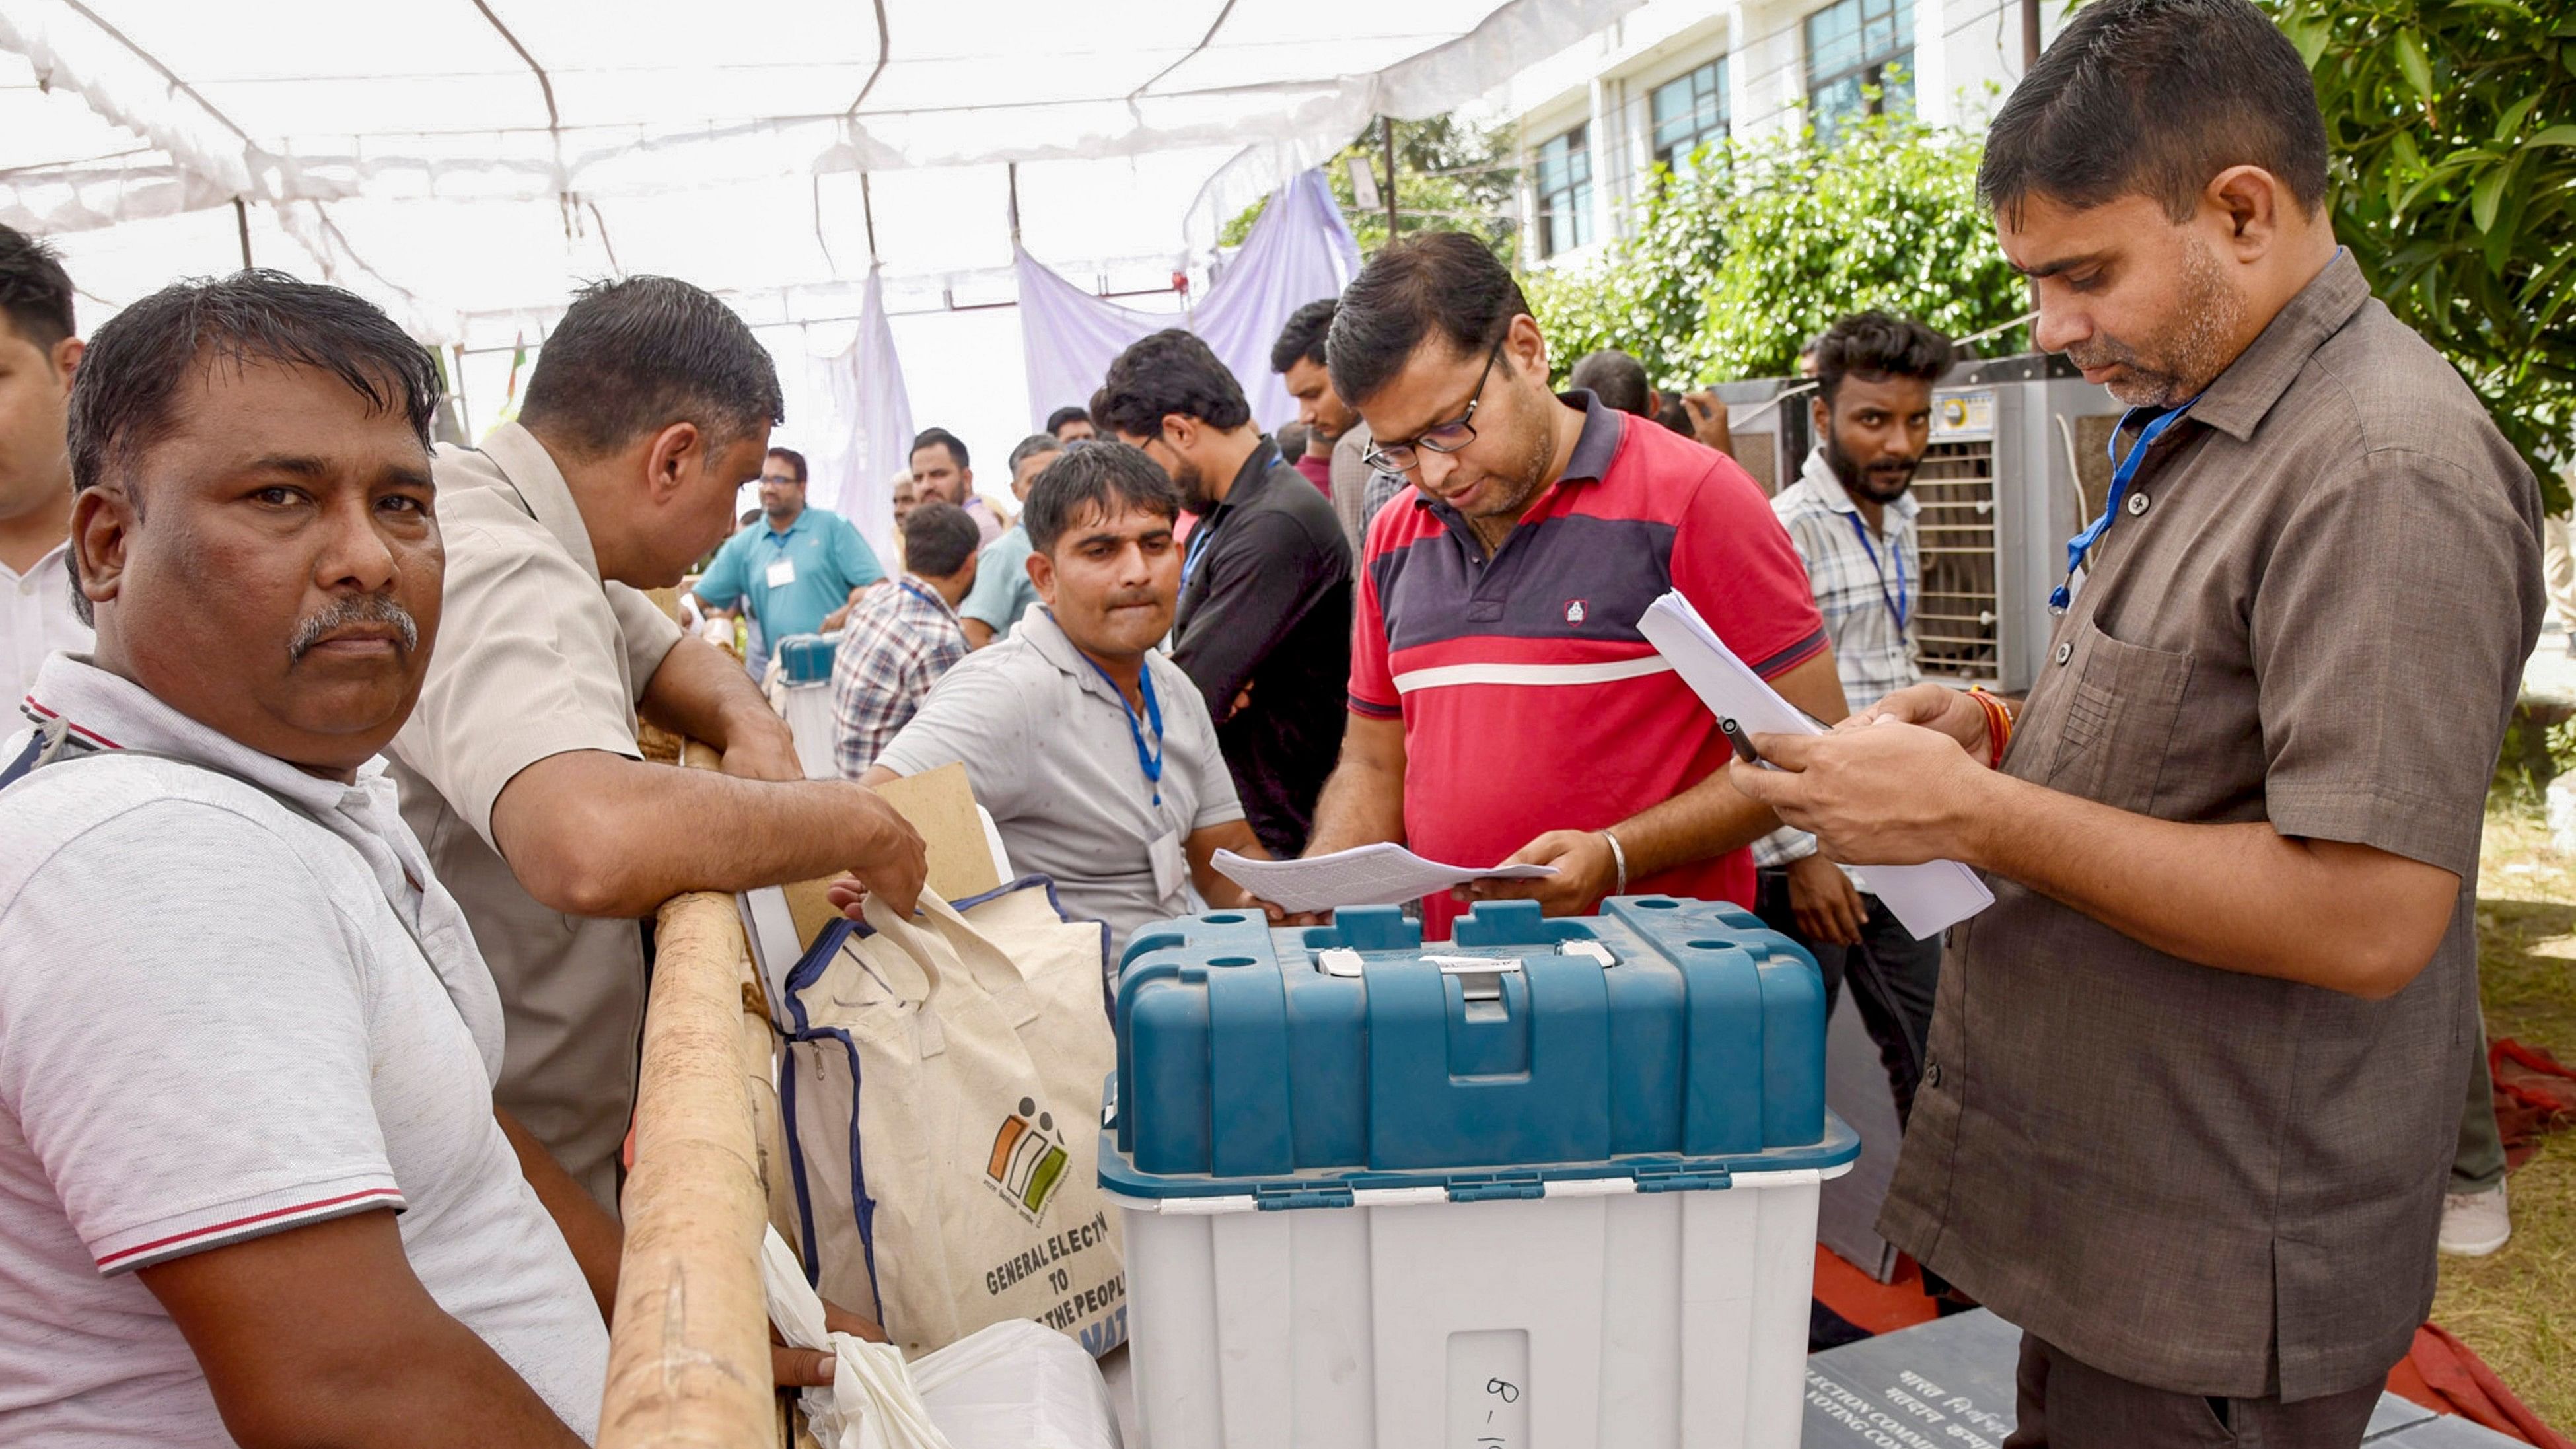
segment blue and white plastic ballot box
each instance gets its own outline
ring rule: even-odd
[[[838,640],[838,634],[802,634],[787,636],[776,643],[776,656],[782,663],[785,680],[791,684],[828,683],[832,677]]]
[[[1216,912],[1139,930],[1126,950],[1114,998],[1118,1066],[1105,1112],[1099,1174],[1123,1215],[1138,1423],[1148,1449],[1654,1449],[1795,1446],[1799,1437],[1819,1184],[1851,1166],[1859,1139],[1824,1107],[1824,1006],[1819,975],[1806,953],[1735,906],[1649,896],[1611,899],[1596,917],[1543,920],[1534,902],[1483,902],[1434,947],[1393,907],[1343,909],[1333,927],[1273,930],[1252,913]]]

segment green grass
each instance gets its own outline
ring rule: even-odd
[[[2506,1248],[2480,1261],[2446,1257],[2432,1318],[2471,1346],[2538,1415],[2563,1432],[2576,1428],[2576,1131],[2546,1138],[2538,1154],[2508,1182],[2514,1233]],[[2550,1051],[2562,1061],[2576,1062],[2576,862],[2552,849],[2532,799],[2500,794],[2486,825],[2479,886],[2478,916],[2481,984],[2487,1031]]]

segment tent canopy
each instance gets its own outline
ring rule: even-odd
[[[1639,0],[1093,0],[1077,6],[1028,0],[474,0],[429,11],[315,0],[0,0],[0,49],[22,60],[0,71],[0,222],[57,236],[106,228],[130,237],[138,283],[84,255],[84,284],[112,306],[172,274],[237,266],[245,232],[255,260],[325,276],[373,297],[428,341],[495,346],[551,315],[576,278],[664,270],[732,295],[756,324],[851,319],[872,259],[884,265],[891,307],[1009,300],[1014,243],[1101,291],[1167,280],[1213,246],[1215,224],[1337,148],[1380,113],[1414,118],[1446,111],[1608,23]]]

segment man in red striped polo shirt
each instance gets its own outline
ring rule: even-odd
[[[1713,718],[1635,627],[1650,603],[1669,589],[1685,594],[1727,644],[1796,705],[1830,721],[1846,713],[1827,640],[1798,556],[1755,483],[1725,455],[1602,407],[1587,393],[1551,394],[1546,342],[1509,270],[1477,239],[1435,232],[1387,247],[1345,291],[1326,347],[1333,388],[1359,410],[1376,440],[1373,463],[1413,483],[1368,528],[1358,597],[1347,731],[1339,763],[1320,800],[1309,855],[1391,840],[1455,865],[1542,862],[1560,873],[1534,882],[1488,882],[1462,895],[1537,898],[1551,915],[1587,913],[1606,895],[1650,892],[1752,904],[1755,878],[1747,845],[1774,825],[1774,816],[1735,791],[1718,768],[1729,750]],[[1425,939],[1444,939],[1461,903],[1440,897],[1424,902]]]

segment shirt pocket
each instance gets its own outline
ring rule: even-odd
[[[2151,807],[2193,667],[2191,655],[2122,642],[2104,633],[2087,618],[2078,625],[2067,667],[2076,674],[2053,757],[2041,782],[2049,788],[2132,812],[2147,813]]]

